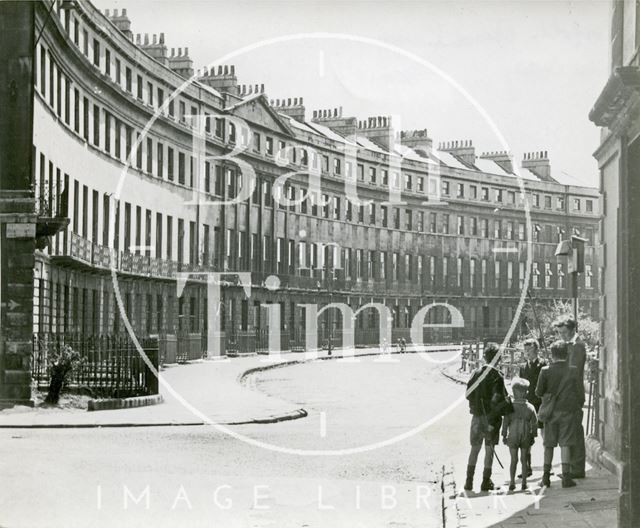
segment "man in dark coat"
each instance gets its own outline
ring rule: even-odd
[[[546,366],[546,362],[538,357],[538,342],[534,339],[527,339],[524,344],[524,350],[526,359],[526,363],[520,367],[519,373],[519,377],[529,381],[529,387],[527,395],[527,401],[532,404],[537,413],[541,404],[541,400],[535,393],[541,369]],[[532,476],[531,459],[530,449],[527,455],[527,476]],[[538,421],[538,427],[542,428],[543,424]]]
[[[584,373],[587,354],[585,345],[578,335],[576,321],[571,317],[565,317],[558,320],[554,325],[556,328],[560,339],[567,343],[568,351],[568,359],[569,365],[575,367],[578,372],[578,376],[581,381],[581,387],[584,395]],[[583,411],[582,407],[576,413],[575,422],[576,434],[579,439],[571,449],[571,465],[570,470],[573,478],[585,478],[586,453],[585,446],[585,435],[583,425]]]
[[[484,349],[484,355],[485,365],[475,370],[468,382],[466,396],[469,402],[469,407],[472,418],[470,432],[470,439],[471,449],[468,461],[466,482],[463,488],[469,492],[473,487],[473,478],[479,453],[484,442],[485,450],[483,477],[480,490],[487,491],[494,489],[494,485],[491,480],[492,466],[494,455],[494,447],[498,442],[500,429],[506,401],[506,390],[502,373],[497,367],[500,360],[500,350],[497,343],[487,343]]]
[[[577,429],[575,425],[575,418],[577,411],[581,409],[584,402],[583,382],[579,378],[578,369],[568,364],[568,347],[564,341],[558,340],[551,345],[552,363],[541,370],[536,389],[536,393],[541,399],[548,398],[556,398],[551,415],[545,419],[543,441],[544,449],[544,460],[542,486],[550,487],[550,474],[554,448],[559,445],[561,449],[562,471],[562,487],[569,487],[576,486],[570,474],[570,448],[580,440],[577,436]]]

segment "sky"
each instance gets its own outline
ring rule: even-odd
[[[477,154],[508,148],[519,165],[525,152],[548,150],[553,177],[566,184],[598,186],[598,167],[592,155],[599,143],[599,131],[588,119],[588,114],[608,77],[609,1],[504,0],[500,1],[291,1],[93,0],[99,9],[127,9],[134,33],[164,33],[167,47],[188,47],[195,69],[221,60],[226,54],[237,53],[223,64],[234,64],[240,84],[264,84],[269,99],[304,97],[308,120],[313,110],[343,107],[343,115],[365,119],[370,116],[393,116],[394,125],[406,129],[427,129],[435,143],[453,140],[472,140]]]

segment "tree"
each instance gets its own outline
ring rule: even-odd
[[[538,339],[544,351],[544,346],[540,338],[542,338],[547,347],[557,338],[557,333],[553,325],[556,320],[564,316],[573,316],[573,308],[572,303],[568,301],[554,300],[551,304],[538,301],[532,301],[525,304],[521,316],[521,325],[525,330],[525,335],[521,336],[522,341],[529,338]],[[588,350],[593,350],[600,341],[600,326],[598,321],[594,321],[586,312],[579,310],[578,317],[578,328],[580,336],[586,344]],[[539,334],[542,329],[542,336]]]
[[[50,379],[50,383],[48,393],[44,403],[51,404],[57,404],[64,386],[75,369],[82,363],[82,359],[79,353],[66,344],[59,347],[55,347],[49,354],[47,360]]]

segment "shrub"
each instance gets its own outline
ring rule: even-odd
[[[53,404],[57,404],[63,389],[74,370],[82,363],[82,359],[79,353],[66,344],[48,352],[47,366],[50,379],[50,383],[48,393],[44,403]]]

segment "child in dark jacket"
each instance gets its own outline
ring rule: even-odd
[[[504,417],[502,432],[503,441],[509,448],[511,457],[509,490],[514,491],[516,486],[515,481],[519,453],[522,466],[522,490],[527,490],[528,455],[537,435],[537,416],[534,406],[527,401],[529,383],[526,379],[514,378],[512,385],[514,400],[513,405],[514,411]]]

